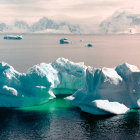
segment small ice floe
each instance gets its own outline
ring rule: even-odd
[[[5,38],[3,39],[12,40],[20,40],[24,38],[20,35],[14,35],[16,36],[12,35],[7,35],[3,37]]]
[[[61,39],[60,40],[60,44],[71,44],[71,40],[70,42],[67,38],[63,38]]]
[[[93,47],[93,44],[90,44],[90,43],[85,46],[87,47]]]

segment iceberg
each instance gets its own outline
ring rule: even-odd
[[[44,63],[38,64],[28,69],[26,73],[21,73],[17,72],[14,68],[6,63],[2,62],[0,62],[0,106],[3,107],[16,107],[31,106],[44,103],[56,97],[55,95],[62,94],[72,94],[79,89],[83,88],[84,86],[85,77],[86,71],[86,65],[85,67],[83,63],[74,63],[70,61],[67,59],[62,58],[58,58],[57,60],[52,63],[48,64]]]
[[[2,62],[0,64],[0,106],[5,107],[13,107],[30,106],[38,104],[41,104],[46,102],[50,100],[49,99],[55,98],[55,95],[52,93],[51,88],[54,87],[55,83],[59,82],[58,78],[57,77],[57,71],[53,69],[51,65],[42,63],[38,65],[34,66],[28,70],[26,74],[22,73],[18,73],[14,68],[6,63]]]
[[[123,114],[127,112],[133,108],[140,108],[140,70],[135,66],[125,63],[117,66],[113,68],[96,68],[84,65],[84,63],[75,63],[64,58],[59,58],[53,62],[48,64],[44,63],[37,64],[32,67],[28,69],[26,73],[20,73],[16,71],[13,67],[8,64],[4,62],[0,62],[0,107],[20,107],[37,105],[45,103],[54,98],[57,96],[55,95],[64,94],[68,96],[64,99],[71,105],[79,107],[82,111],[97,115],[114,114]]]
[[[90,44],[90,43],[85,46],[87,47],[93,47],[93,44]]]
[[[9,40],[21,40],[23,37],[20,35],[15,35],[17,36],[12,35],[11,35],[4,36],[4,39]]]
[[[134,108],[139,108],[140,106],[140,70],[135,66],[125,63],[123,64],[118,66],[114,68],[104,68],[100,69],[91,67],[86,68],[86,79],[85,86],[84,88],[79,90],[72,95],[68,97],[65,98],[66,101],[71,104],[75,106],[79,107],[84,111],[89,113],[98,115],[111,114],[122,114],[126,113],[129,109]]]
[[[60,40],[60,44],[71,44],[71,40],[70,42],[67,38],[63,38],[61,39]]]

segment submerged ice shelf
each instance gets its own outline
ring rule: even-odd
[[[78,107],[82,110],[89,113],[98,115],[109,114],[121,114],[126,113],[129,109],[134,108],[140,108],[140,70],[135,66],[125,63],[118,66],[114,68],[98,68],[88,67],[83,64],[85,63],[76,63],[72,62],[67,59],[63,58],[59,58],[53,62],[48,64],[42,63],[34,66],[28,69],[27,73],[20,73],[16,71],[13,67],[4,62],[0,62],[0,107],[18,107],[31,106],[47,102],[51,99],[55,98],[55,95],[62,94],[72,94],[64,99],[70,104]]]

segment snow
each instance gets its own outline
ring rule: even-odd
[[[100,32],[102,34],[133,34],[140,33],[140,15],[137,13],[133,13],[127,10],[122,10],[115,12],[113,15],[101,22],[99,26]]]

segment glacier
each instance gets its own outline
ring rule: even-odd
[[[28,69],[26,73],[20,73],[8,64],[4,62],[0,62],[0,107],[19,107],[32,106],[41,104],[45,103],[54,98],[60,94],[64,94],[68,97],[65,97],[66,102],[74,106],[79,107],[82,111],[90,113],[95,115],[118,114],[122,114],[126,113],[131,109],[140,107],[140,70],[135,66],[127,63],[121,64],[113,68],[96,68],[88,66],[85,66],[83,62],[75,63],[64,58],[59,58],[53,62],[48,64],[44,63],[37,64],[32,67]]]

